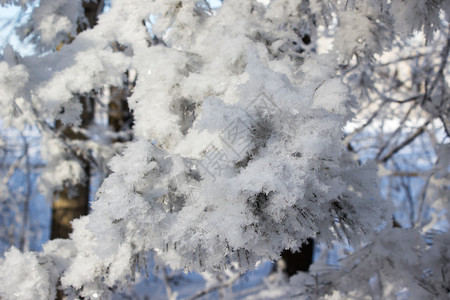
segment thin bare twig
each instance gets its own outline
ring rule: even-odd
[[[443,125],[443,127],[448,137],[450,137],[450,123],[445,116],[440,116],[440,119]]]
[[[393,133],[390,137],[380,148],[375,158],[376,161],[381,161],[385,162],[384,160],[380,160],[380,158],[385,149],[389,146],[391,140],[400,132],[403,127],[404,123],[406,122],[409,117],[409,116],[414,109],[418,104],[416,101],[409,109],[401,121],[398,127]],[[394,152],[396,152],[401,149],[399,149]],[[391,156],[394,154],[396,153],[392,153]]]
[[[395,147],[386,155],[382,158],[380,160],[378,157],[377,161],[385,163],[388,160],[395,154],[403,148],[412,142],[425,131],[426,126],[427,127],[431,120],[429,118],[422,126],[417,129],[415,133],[410,136],[401,143]]]
[[[375,111],[369,119],[362,125],[358,128],[356,129],[346,137],[346,140],[348,140],[347,145],[351,144],[350,143],[350,139],[354,136],[359,133],[363,130],[369,125],[371,124],[373,120],[377,117],[384,105],[385,105],[389,102],[386,101],[383,101],[380,105]]]

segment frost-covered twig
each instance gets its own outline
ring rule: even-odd
[[[19,248],[22,252],[25,250],[26,236],[29,219],[29,212],[31,197],[32,188],[31,175],[32,170],[31,169],[30,157],[29,148],[29,144],[25,136],[21,134],[24,144],[25,163],[26,175],[26,180],[25,178],[26,184],[26,191],[24,197],[24,206],[22,214],[23,214],[22,228],[19,241]]]
[[[231,277],[227,280],[221,283],[217,284],[198,292],[193,296],[188,300],[194,300],[204,296],[215,291],[232,286],[237,280],[243,276],[243,274],[238,273]]]

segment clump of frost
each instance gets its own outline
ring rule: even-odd
[[[22,97],[22,89],[25,87],[29,77],[26,67],[23,65],[11,65],[4,61],[0,61],[0,104],[2,107],[0,114],[1,118],[11,125],[21,129],[23,128],[24,120],[28,116],[26,106]],[[25,112],[25,118],[21,118]],[[12,115],[15,118],[11,118]]]
[[[375,2],[357,1],[354,8],[350,10],[339,11],[338,16],[339,24],[333,42],[334,48],[341,56],[344,61],[348,61],[354,54],[362,58],[371,59],[374,54],[381,53],[389,47],[392,39],[392,30],[390,27],[391,20],[383,13],[382,6],[376,4]]]
[[[220,137],[213,150],[207,147],[191,156],[182,156],[162,149],[143,138],[129,145],[124,153],[111,161],[110,167],[113,172],[99,190],[87,228],[96,235],[96,254],[110,262],[119,253],[126,253],[130,259],[143,251],[154,249],[160,259],[172,267],[193,270],[214,270],[226,268],[232,262],[237,262],[242,271],[253,268],[258,260],[266,258],[277,259],[284,248],[298,249],[307,238],[314,236],[327,242],[344,236],[357,244],[360,234],[376,226],[384,213],[368,198],[375,194],[375,170],[373,166],[359,167],[343,154],[341,141],[343,125],[348,113],[345,103],[348,99],[346,87],[340,81],[327,76],[309,80],[298,78],[305,85],[292,83],[287,76],[273,71],[265,65],[253,51],[247,57],[247,82],[238,87],[238,102],[227,104],[218,99],[207,100],[193,127],[194,131],[207,131],[214,136]],[[212,151],[216,151],[226,159],[219,169],[210,163]],[[328,98],[328,103],[313,96],[322,84],[334,89],[333,95],[322,92],[318,96]],[[332,57],[315,57],[317,64],[326,70]],[[115,276],[124,277],[111,270],[104,281],[113,284]],[[234,145],[229,138],[238,133],[238,141]],[[234,152],[239,147],[245,146],[237,156]],[[232,129],[228,133],[222,125]],[[323,74],[333,74],[330,69]],[[200,191],[194,198],[193,191]]]
[[[34,10],[32,14],[32,21],[37,32],[40,38],[39,42],[46,47],[51,46],[55,46],[64,41],[65,42],[69,41],[70,37],[75,37],[78,24],[77,21],[83,15],[82,0],[53,0],[49,1],[40,1],[40,5],[36,8]]]
[[[406,1],[396,0],[391,3],[391,12],[393,16],[396,32],[403,38],[407,37],[414,31],[419,31],[423,29],[427,39],[430,40],[435,32],[443,26],[440,15],[441,9],[446,14],[447,23],[450,19],[450,6],[448,1],[442,0],[435,1],[421,0],[414,0]]]
[[[47,270],[36,254],[32,252],[22,253],[17,249],[13,247],[5,254],[5,258],[0,261],[0,297],[4,297],[6,299],[54,299],[56,295],[55,286],[56,282],[52,279]]]

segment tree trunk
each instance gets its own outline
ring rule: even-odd
[[[89,201],[90,165],[81,155],[77,157],[82,165],[85,172],[85,180],[82,182],[72,187],[65,187],[62,192],[55,193],[55,198],[52,205],[52,219],[50,239],[63,238],[68,238],[71,231],[71,221],[88,213]],[[87,2],[83,2],[83,7],[85,11],[85,17],[88,24],[79,22],[77,31],[80,32],[96,25],[97,16],[103,8],[103,0],[98,0],[97,2],[91,1]],[[91,124],[94,118],[94,99],[88,95],[84,96],[80,96],[80,101],[83,106],[83,111],[81,116],[82,122],[81,127],[86,128]],[[56,130],[62,130],[63,135],[69,140],[83,140],[87,138],[83,135],[75,131],[70,127],[63,128],[62,123],[56,121]]]
[[[68,238],[72,230],[71,225],[71,221],[84,215],[87,215],[89,206],[90,170],[90,164],[79,154],[77,158],[83,166],[85,176],[83,181],[74,186],[66,187],[61,191],[55,193],[55,198],[52,205],[52,219],[50,239],[63,238]],[[79,97],[83,107],[81,128],[87,128],[92,122],[94,118],[94,99],[88,95]],[[58,120],[56,123],[56,129],[61,130],[64,136],[69,140],[85,140],[87,139],[82,133],[76,132],[70,127],[65,127]]]
[[[62,191],[55,192],[54,196],[55,198],[52,204],[52,214],[50,239],[64,238],[68,238],[72,230],[71,221],[88,214],[89,206],[90,174],[90,164],[79,154],[77,158],[83,166],[85,176],[83,181],[74,186],[64,187]],[[81,116],[82,121],[81,128],[85,128],[91,124],[94,118],[94,98],[89,95],[79,97],[80,102],[82,103],[83,109]],[[86,136],[73,130],[73,128],[63,125],[61,122],[57,121],[55,126],[57,130],[61,130],[63,135],[69,140],[87,140]],[[56,300],[64,299],[64,292],[61,290],[57,290]]]
[[[88,180],[85,182],[78,184],[75,187],[67,188],[57,194],[57,199],[53,202],[52,209],[52,222],[50,239],[63,238],[69,238],[69,234],[72,232],[71,221],[87,214],[89,205],[89,187]]]

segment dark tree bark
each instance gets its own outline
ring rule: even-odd
[[[66,188],[57,194],[57,198],[52,205],[52,217],[51,234],[50,239],[64,238],[68,238],[72,230],[71,221],[87,214],[89,209],[89,180],[86,181],[70,188]]]
[[[123,87],[120,88],[116,87],[110,87],[110,101],[108,105],[108,123],[111,129],[115,132],[125,131],[129,131],[131,128],[133,120],[132,114],[129,109],[127,99],[131,95],[130,90],[130,85],[132,88],[132,83],[125,82]],[[112,142],[125,142],[131,140],[131,136],[126,137],[118,138]]]

